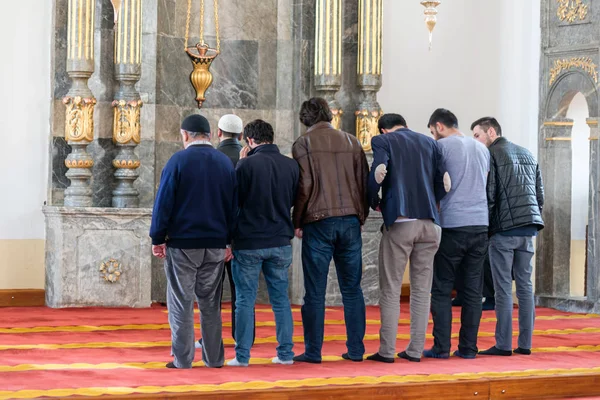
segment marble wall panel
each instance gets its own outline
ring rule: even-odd
[[[91,187],[92,189],[92,203],[94,207],[111,207],[112,203],[112,191],[116,185],[116,181],[114,177],[115,168],[113,167],[112,162],[117,153],[117,149],[111,139],[96,139],[88,146],[87,150],[95,162],[92,171]]]
[[[43,207],[46,218],[46,304],[51,307],[105,306],[112,307],[146,307],[150,305],[151,243],[147,233],[149,228],[151,215],[149,209],[138,209],[126,212],[119,210],[99,208],[73,209],[61,207]],[[106,282],[100,275],[99,269],[101,264],[113,258],[123,266],[120,281],[113,283]]]
[[[155,195],[154,189],[156,184],[155,182],[156,176],[154,167],[155,161],[155,140],[142,140],[140,144],[136,147],[135,152],[140,160],[141,164],[138,170],[140,175],[134,183],[134,187],[139,191],[140,208],[152,208],[153,206]]]
[[[68,170],[64,162],[67,156],[71,152],[71,148],[63,137],[53,137],[50,146],[51,158],[50,156],[51,163],[50,167],[51,191],[51,195],[53,199],[57,194],[61,198],[64,191],[69,185],[71,181],[64,176]]]

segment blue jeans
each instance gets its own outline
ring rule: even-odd
[[[306,292],[302,309],[302,317],[304,330],[305,350],[305,356],[310,359],[320,361],[324,335],[325,299],[330,262],[334,258],[344,309],[344,315],[346,327],[348,355],[353,359],[358,359],[363,357],[365,350],[363,342],[366,324],[365,305],[361,284],[362,272],[362,242],[360,222],[356,216],[330,218],[305,225],[303,229],[302,255],[304,282]]]
[[[254,308],[258,287],[258,282],[261,270],[265,278],[276,324],[276,334],[278,342],[277,353],[278,358],[283,361],[289,361],[293,359],[293,320],[288,293],[288,270],[292,260],[292,246],[254,250],[235,250],[232,265],[233,278],[236,288],[236,324],[235,331],[236,345],[235,349],[237,360],[242,363],[248,363],[250,358],[250,350],[253,344],[254,333]]]

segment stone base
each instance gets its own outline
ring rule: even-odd
[[[45,288],[47,305],[52,308],[93,306],[112,307],[148,307],[151,303],[151,241],[148,235],[151,221],[151,209],[81,208],[55,207],[44,207],[43,211],[46,217],[46,279]],[[107,267],[105,272],[100,271],[103,264]]]
[[[600,302],[595,302],[588,300],[584,297],[576,298],[562,298],[546,296],[536,296],[536,306],[550,308],[566,312],[600,314]]]

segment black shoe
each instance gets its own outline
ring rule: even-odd
[[[398,357],[401,358],[405,359],[412,362],[419,362],[421,361],[420,358],[417,358],[409,356],[406,352],[407,351],[402,351],[404,352],[398,353]]]
[[[386,363],[393,363],[395,362],[394,358],[390,358],[381,356],[379,353],[376,353],[372,355],[367,357],[367,360],[372,361],[374,361]]]
[[[512,355],[512,351],[503,350],[499,349],[495,346],[493,346],[493,347],[489,349],[484,351],[481,351],[477,354],[481,355],[502,356],[510,356]]]
[[[457,350],[453,353],[454,355],[454,356],[465,359],[474,359],[476,358],[476,354],[464,354],[459,351],[461,350]]]
[[[170,362],[166,364],[166,368],[173,369],[177,369],[177,368],[173,362]]]
[[[350,360],[354,362],[362,362],[363,360],[363,358],[351,358],[348,353],[344,353],[343,355],[342,353],[342,358],[346,360]]]
[[[523,349],[519,347],[518,348],[514,350],[515,355],[516,354],[525,355],[531,355],[531,350],[529,349]]]
[[[314,364],[320,364],[321,362],[321,360],[315,360],[307,358],[304,353],[294,357],[293,360],[295,362],[302,362]]]

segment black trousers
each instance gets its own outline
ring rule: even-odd
[[[225,263],[225,268],[229,281],[231,290],[231,294],[232,324],[232,337],[235,341],[235,327],[236,319],[235,315],[236,307],[236,294],[235,285],[233,279],[231,261]],[[254,345],[256,330],[254,325],[253,338],[252,342]],[[225,278],[225,272],[223,275],[223,281]]]
[[[491,266],[489,258],[489,253],[486,253],[483,269],[484,278],[483,279],[483,286],[482,297],[486,297],[486,300],[491,299],[493,300],[495,295]],[[455,288],[457,292],[456,297],[462,301],[462,283],[463,279],[459,274],[460,271],[457,271],[457,274],[454,288]]]
[[[433,329],[434,343],[433,351],[439,353],[449,353],[451,345],[452,311],[452,303],[451,294],[457,276],[461,278],[461,296],[463,303],[461,313],[461,327],[459,335],[459,350],[464,355],[473,355],[477,353],[477,337],[482,311],[483,266],[487,256],[488,240],[487,227],[466,227],[454,229],[443,229],[441,242],[438,252],[435,256],[431,303],[431,309],[434,325]]]

